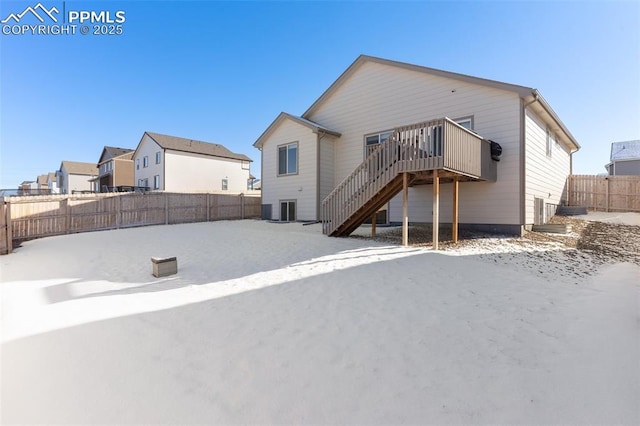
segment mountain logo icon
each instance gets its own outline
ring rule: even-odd
[[[9,14],[6,18],[0,21],[0,23],[5,24],[12,20],[16,23],[19,23],[22,18],[26,15],[30,13],[31,14],[42,23],[46,22],[43,16],[49,17],[53,22],[58,22],[57,18],[53,15],[59,13],[59,10],[55,7],[48,9],[40,3],[38,3],[33,7],[29,6],[21,13],[17,14],[13,13]]]

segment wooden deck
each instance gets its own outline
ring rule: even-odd
[[[439,191],[439,183],[444,182],[456,182],[455,189],[459,181],[496,181],[496,161],[491,158],[491,142],[464,128],[446,117],[395,129],[387,141],[373,148],[367,158],[324,199],[322,206],[323,232],[330,236],[347,236],[398,194],[410,186],[430,184],[434,186],[434,194]]]

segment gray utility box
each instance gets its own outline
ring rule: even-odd
[[[172,257],[162,258],[152,257],[151,260],[153,268],[153,275],[156,277],[162,277],[172,275],[177,273],[177,257]]]

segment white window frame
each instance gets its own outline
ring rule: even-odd
[[[156,152],[156,159],[155,157],[156,164],[160,164],[161,162],[161,151],[157,151],[159,152]]]
[[[393,133],[393,129],[383,131],[364,135],[363,141],[364,145],[364,158],[366,158],[372,149],[377,145],[383,143],[390,138]]]
[[[160,175],[155,175],[154,178],[154,188],[152,189],[160,189]]]
[[[474,116],[467,116],[459,118],[453,120],[461,126],[467,129],[467,130],[474,131]],[[467,122],[469,123],[469,127],[466,126],[462,123],[466,123]]]
[[[143,168],[147,168],[149,165],[149,160],[148,156],[144,156],[143,159]]]
[[[222,181],[222,190],[228,190],[228,180],[227,178],[223,178]]]
[[[297,140],[296,142],[292,142],[278,146],[276,154],[277,156],[277,177],[286,176],[297,175],[299,172],[299,144]],[[289,170],[289,161],[290,149],[294,147],[295,149],[295,171]],[[281,173],[280,160],[280,153],[283,148],[285,151],[285,173]]]
[[[556,136],[551,131],[547,130],[546,147],[546,155],[548,158],[552,158],[553,152],[553,145],[555,145],[556,141]]]

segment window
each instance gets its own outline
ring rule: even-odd
[[[136,159],[136,170],[139,170],[140,168],[140,159]]]
[[[555,140],[555,136],[552,132],[548,131],[547,132],[546,155],[549,157],[552,157],[553,145],[555,145],[556,141]]]
[[[148,156],[144,156],[143,159],[143,168],[147,168],[149,164],[149,161]]]
[[[157,153],[156,151],[155,162],[156,164],[160,164],[161,162],[161,153],[159,150]]]
[[[155,175],[154,178],[154,189],[160,189],[160,177],[159,175]]]
[[[292,143],[278,147],[278,175],[286,175],[297,174],[298,170],[297,163],[298,165],[298,146],[297,141],[296,143]]]
[[[379,144],[386,142],[388,140],[392,133],[391,131],[381,132],[382,133],[373,134],[365,136],[365,157]]]
[[[222,190],[227,190],[228,188],[228,179],[224,178],[226,179],[222,179]]]
[[[280,201],[280,221],[291,222],[296,220],[296,201],[292,200],[286,201]]]
[[[469,130],[473,130],[473,117],[468,117],[461,118],[454,120],[456,123],[465,128]]]

